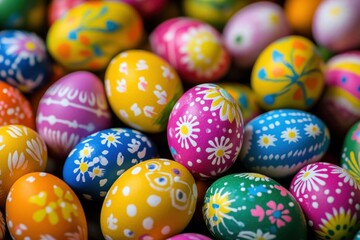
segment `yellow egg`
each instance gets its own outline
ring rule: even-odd
[[[160,132],[166,129],[168,118],[173,106],[183,93],[183,88],[179,77],[175,70],[164,60],[158,56],[150,52],[141,50],[129,50],[120,54],[113,59],[107,68],[105,75],[106,94],[113,112],[126,124],[140,131],[153,132]]]
[[[187,225],[190,221],[194,213],[197,199],[197,188],[193,177],[189,171],[182,165],[172,160],[162,159],[151,159],[140,163],[127,170],[117,179],[109,190],[102,206],[100,219],[102,233],[106,239],[165,239],[181,232]]]
[[[305,110],[311,108],[318,100],[324,88],[324,76],[323,72],[324,64],[314,44],[307,38],[295,35],[282,38],[270,44],[262,52],[256,61],[251,74],[251,87],[257,96],[260,106],[267,110],[282,108],[292,108]]]
[[[87,240],[87,225],[85,215],[83,209],[79,200],[71,188],[65,182],[51,174],[43,172],[33,172],[25,175],[18,179],[13,185],[7,197],[6,204],[6,222],[10,233],[13,239],[68,239]]]
[[[16,180],[27,173],[38,171],[44,171],[47,163],[47,149],[45,143],[35,131],[28,127],[21,125],[7,125],[0,128],[0,159],[3,159],[0,162],[0,208],[5,206],[6,197],[11,187]]]
[[[65,16],[55,22],[49,30],[47,37],[47,46],[50,53],[55,60],[69,69],[74,70],[88,70],[92,71],[103,70],[114,56],[121,51],[138,46],[141,40],[143,32],[143,23],[139,14],[130,6],[124,3],[111,1],[103,2],[87,2],[80,5],[69,10]]]

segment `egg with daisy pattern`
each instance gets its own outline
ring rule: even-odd
[[[258,172],[274,178],[287,177],[294,175],[301,168],[307,164],[319,161],[328,149],[330,140],[330,134],[328,128],[319,118],[312,114],[301,110],[291,109],[279,109],[267,112],[260,115],[249,122],[245,128],[244,141],[239,158],[241,164],[251,171]]]

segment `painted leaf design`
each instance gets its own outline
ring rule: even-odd
[[[9,126],[7,131],[6,131],[11,137],[16,138],[23,136],[24,134],[27,135],[27,132],[25,128],[21,129],[20,127],[16,126]]]
[[[25,158],[24,153],[20,153],[19,155],[18,151],[13,152],[15,153],[9,153],[8,158],[8,166],[11,175],[13,174],[15,170],[19,169],[23,170],[27,168],[28,162]]]
[[[43,163],[42,154],[43,156],[44,150],[43,145],[39,137],[37,137],[37,138],[29,140],[26,143],[27,146],[26,151],[35,161],[39,162],[40,165],[44,164]]]

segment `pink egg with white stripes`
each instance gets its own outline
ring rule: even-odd
[[[36,116],[36,127],[39,134],[45,141],[51,155],[61,159],[66,157],[75,145],[79,143],[81,139],[93,133],[111,126],[111,111],[107,103],[104,87],[102,82],[97,76],[92,73],[84,71],[78,71],[66,75],[54,83],[45,93],[42,97],[39,104]]]
[[[194,176],[203,179],[209,179],[218,176],[228,170],[236,160],[239,154],[243,140],[244,127],[243,118],[239,106],[227,91],[215,84],[208,83],[197,85],[190,89],[182,95],[173,108],[169,118],[167,130],[167,138],[170,151],[174,159],[189,169]]]

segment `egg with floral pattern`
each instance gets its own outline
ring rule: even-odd
[[[141,162],[125,171],[113,184],[109,190],[104,200],[101,211],[100,220],[102,233],[105,239],[125,239],[129,238],[138,239],[165,239],[174,235],[181,233],[189,223],[194,213],[197,199],[197,190],[194,178],[188,170],[182,165],[173,160],[156,158]]]
[[[268,45],[260,54],[256,60],[251,75],[251,86],[258,98],[260,106],[267,110],[283,108],[293,108],[305,110],[311,108],[319,99],[323,91],[325,84],[323,69],[324,65],[323,61],[315,45],[310,39],[300,36],[291,35],[277,40]]]
[[[6,204],[6,221],[10,234],[13,239],[73,239],[86,240],[88,233],[86,218],[81,204],[78,198],[71,188],[63,181],[57,177],[51,174],[43,172],[33,172],[25,175],[18,179],[13,185],[7,197]]]
[[[203,215],[208,229],[216,239],[286,239],[290,236],[294,239],[303,240],[307,239],[307,229],[305,217],[300,206],[288,190],[277,182],[270,178],[264,175],[256,173],[242,173],[226,175],[217,179],[207,190],[202,208]]]
[[[127,49],[136,48],[140,43],[143,33],[143,23],[141,17],[134,8],[127,4],[114,1],[89,1],[70,9],[65,16],[54,22],[49,29],[46,38],[47,46],[50,54],[56,61],[71,70],[84,70],[95,71],[104,70],[112,58],[121,51]]]
[[[17,30],[4,30],[0,32],[0,79],[17,88],[21,91],[26,93],[33,92],[36,90],[48,81],[50,67],[45,47],[44,41],[37,35],[35,33]]]
[[[301,206],[307,219],[308,225],[314,233],[317,239],[325,240],[330,239],[353,239],[360,225],[360,184],[349,174],[347,170],[331,163],[323,162],[319,162],[306,165],[294,176],[290,185],[290,191]]]
[[[188,168],[195,177],[200,178],[213,178],[227,171],[235,162],[242,146],[244,126],[242,114],[239,106],[227,91],[215,84],[208,83],[195,86],[190,89],[178,100],[170,114],[167,131],[167,138],[170,151],[174,159]]]
[[[128,50],[117,55],[111,62],[106,70],[105,76],[106,94],[110,105],[113,111],[118,118],[127,125],[135,129],[146,132],[157,133],[165,131],[169,115],[175,103],[183,93],[183,87],[180,79],[176,71],[162,58],[151,52],[143,50]]]
[[[48,152],[45,143],[38,133],[32,129],[22,125],[8,125],[0,127],[0,158],[4,160],[0,162],[0,207],[4,208],[5,206],[6,197],[11,187],[18,178],[28,173],[36,171],[43,171],[46,169]]]
[[[77,144],[70,153],[65,162],[63,168],[63,179],[75,192],[90,200],[103,200],[108,190],[118,177],[129,168],[142,161],[153,158],[158,157],[158,155],[156,147],[150,138],[141,132],[132,129],[124,128],[112,128],[103,130],[90,135]]]
[[[204,235],[197,233],[181,233],[166,239],[167,240],[210,240],[212,239]]]
[[[321,159],[328,149],[330,141],[330,136],[328,128],[319,118],[312,114],[304,111],[293,109],[279,109],[264,113],[249,122],[245,127],[244,142],[239,159],[240,163],[252,171],[261,173],[273,178],[288,177],[296,174],[298,170],[307,164],[315,162]]]
[[[194,19],[183,17],[177,17],[165,21],[158,25],[151,33],[149,37],[151,47],[153,52],[164,58],[177,70],[183,81],[194,85],[209,82],[215,82],[219,80],[228,72],[230,64],[230,58],[228,53],[223,45],[220,33],[210,25]]]

